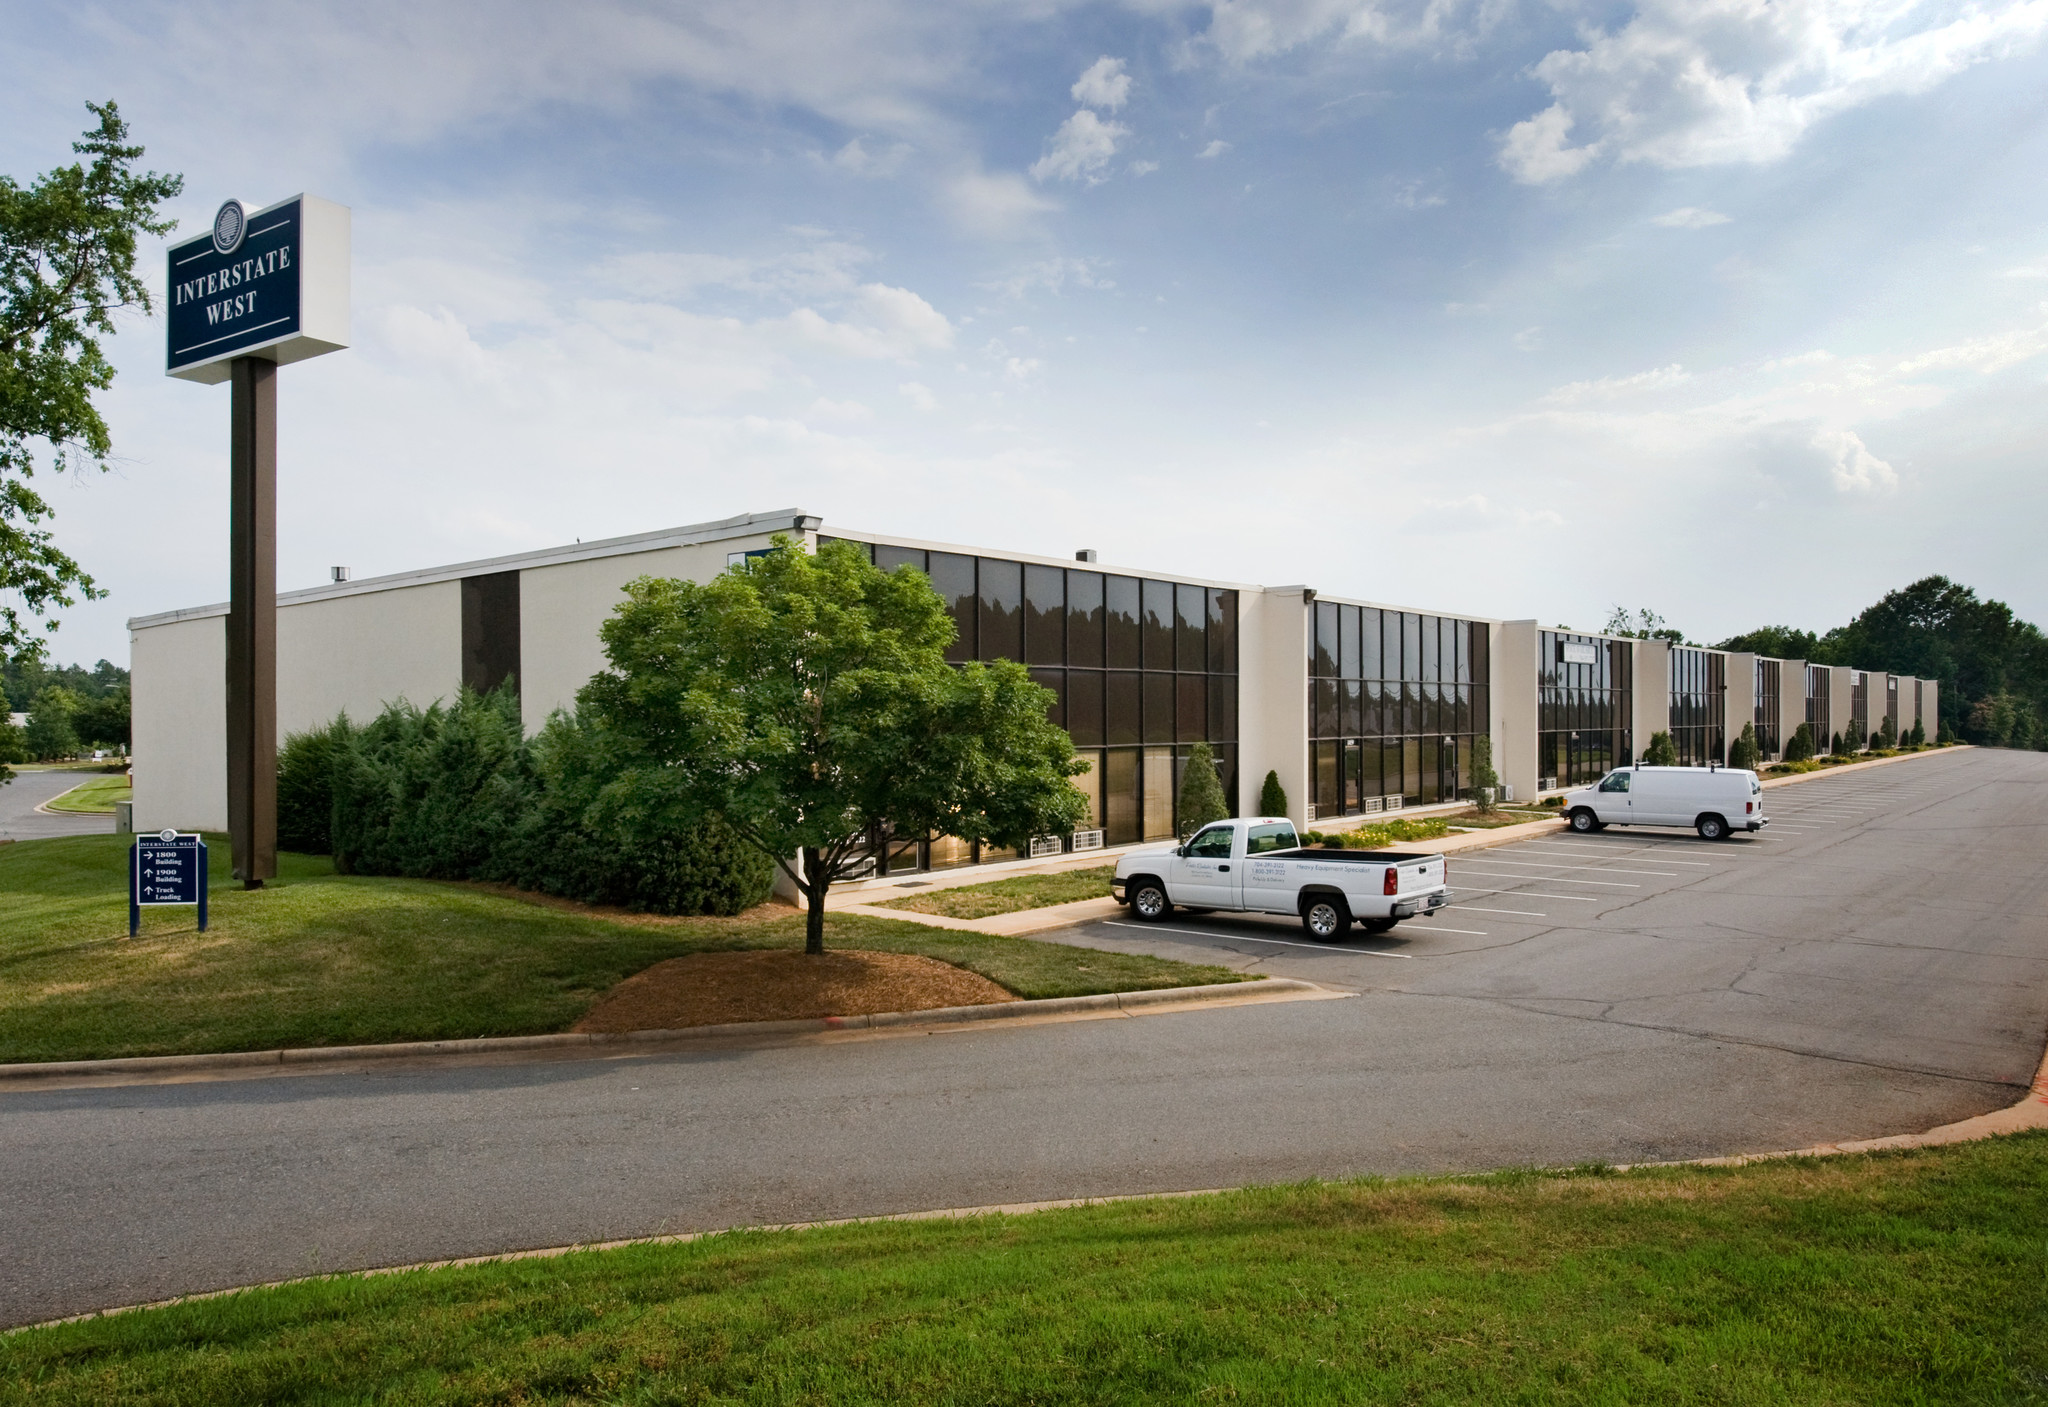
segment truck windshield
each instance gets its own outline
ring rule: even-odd
[[[1252,826],[1248,832],[1247,854],[1251,855],[1299,847],[1299,841],[1292,824],[1284,822]]]

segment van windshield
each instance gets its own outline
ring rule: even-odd
[[[1247,854],[1251,855],[1300,847],[1298,837],[1291,823],[1283,822],[1250,827],[1247,841]]]

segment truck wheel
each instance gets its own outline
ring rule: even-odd
[[[1593,833],[1605,828],[1591,809],[1582,807],[1574,810],[1569,817],[1570,826],[1576,833]]]
[[[1392,931],[1400,920],[1390,916],[1360,919],[1356,921],[1366,932],[1374,934],[1382,934]]]
[[[1704,839],[1712,841],[1726,839],[1729,833],[1726,821],[1721,816],[1709,814],[1699,818],[1696,824],[1697,833]]]
[[[1136,881],[1130,890],[1130,905],[1133,915],[1141,920],[1150,922],[1163,920],[1171,914],[1173,907],[1160,881],[1147,878]]]
[[[1303,925],[1308,934],[1317,941],[1332,942],[1340,940],[1352,921],[1348,908],[1341,899],[1320,897],[1311,899],[1302,911]]]

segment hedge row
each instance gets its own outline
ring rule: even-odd
[[[453,704],[420,710],[400,702],[360,727],[341,715],[325,729],[291,736],[280,753],[278,785],[279,845],[287,850],[332,854],[343,873],[496,881],[564,897],[671,914],[735,914],[766,899],[772,887],[773,863],[715,818],[706,817],[681,834],[651,822],[633,802],[635,779],[598,729],[560,712],[533,739],[524,738],[517,698],[509,686],[483,697],[465,690]]]

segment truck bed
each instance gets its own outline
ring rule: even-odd
[[[1249,858],[1257,860],[1285,859],[1324,862],[1394,865],[1444,859],[1440,853],[1379,851],[1301,847],[1296,849],[1265,852]]]

